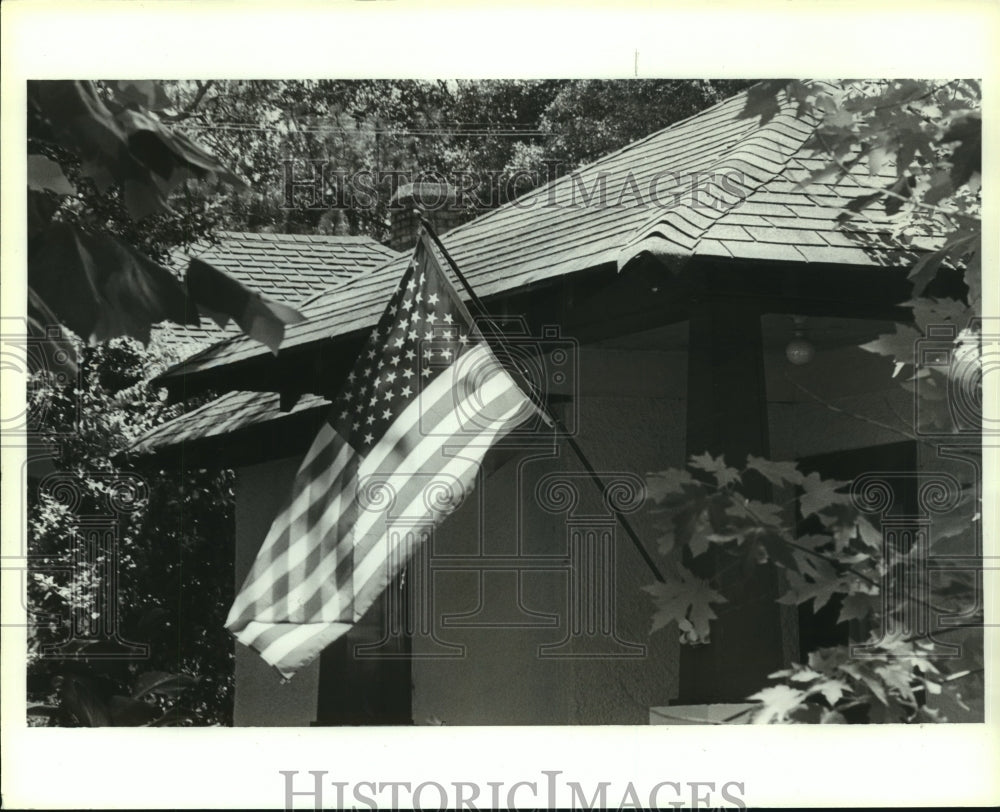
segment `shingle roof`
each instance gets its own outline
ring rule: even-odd
[[[146,434],[134,445],[132,450],[141,454],[153,451],[160,447],[221,436],[259,424],[287,418],[315,409],[326,407],[330,402],[317,395],[304,395],[290,411],[281,412],[278,393],[238,391],[228,393],[218,398],[155,428]]]
[[[802,149],[818,123],[814,118],[797,118],[791,105],[766,123],[739,117],[746,95],[739,94],[711,108],[626,147],[445,234],[443,242],[481,297],[515,290],[555,277],[607,265],[623,267],[640,255],[651,254],[669,263],[702,257],[878,267],[898,263],[904,254],[899,246],[883,240],[892,223],[883,215],[838,225],[845,202],[864,193],[869,185],[888,185],[890,176],[868,179],[866,169],[838,180],[800,182],[825,163]],[[400,257],[333,290],[320,293],[300,308],[308,320],[287,329],[282,354],[370,328],[377,320],[404,269],[406,257]],[[249,409],[254,396],[238,393],[219,400],[220,413],[209,411],[167,425],[144,441],[145,450],[168,444],[206,432],[219,433],[214,421],[226,418],[228,432],[240,424],[237,407]],[[187,375],[207,376],[227,365],[252,361],[268,352],[241,336],[223,342],[160,376],[166,384]],[[278,415],[276,394],[245,414],[247,421],[270,419]],[[604,183],[604,205],[583,202],[586,195]],[[322,399],[298,404],[297,409],[318,408]],[[691,188],[692,177],[703,178],[696,191]]]
[[[797,118],[791,106],[762,126],[757,119],[739,119],[746,95],[740,94],[633,144],[454,229],[442,240],[481,298],[519,288],[547,279],[610,263],[624,264],[645,251],[667,259],[697,256],[878,266],[896,262],[902,254],[869,237],[887,227],[884,216],[859,225],[853,235],[836,224],[844,202],[866,191],[855,177],[800,186],[798,182],[823,163],[802,153],[803,145],[815,129],[815,119]],[[282,352],[368,328],[376,321],[405,266],[403,257],[333,291],[322,292],[301,309],[309,319],[287,330]],[[166,372],[161,379],[165,383],[184,375],[204,375],[219,367],[264,355],[268,351],[245,337],[235,337]],[[604,183],[604,204],[584,203],[586,195]],[[702,188],[695,194],[689,189],[692,177],[703,178]],[[733,191],[718,179],[727,176]]]
[[[201,243],[174,256],[177,267],[185,266],[189,257],[198,257],[267,297],[288,304],[295,305],[383,264],[398,253],[368,237],[350,236],[304,235],[221,231],[216,244]],[[232,321],[222,330],[210,320],[203,318],[199,327],[167,324],[154,328],[154,341],[188,354],[215,344],[222,338],[243,335]]]

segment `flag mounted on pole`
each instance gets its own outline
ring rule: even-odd
[[[297,471],[289,498],[273,523],[227,618],[226,626],[240,642],[254,649],[285,677],[290,677],[356,624],[407,560],[409,548],[456,508],[471,487],[488,448],[539,410],[493,353],[437,261],[423,232],[405,273]]]

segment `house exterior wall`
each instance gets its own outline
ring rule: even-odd
[[[240,644],[235,644],[235,671],[234,726],[308,726],[315,720],[319,674],[318,662],[302,670],[290,681],[284,682],[278,673],[260,658],[257,653]],[[280,510],[298,466],[299,458],[294,457],[238,469],[236,483],[235,532],[236,540],[235,563],[235,589],[240,589],[273,520]]]
[[[470,612],[478,627],[453,625],[459,618],[436,625],[437,639],[466,647],[462,657],[416,660],[413,671],[413,713],[416,724],[436,719],[448,724],[647,724],[650,705],[665,704],[676,695],[678,641],[668,630],[650,636],[652,604],[641,588],[655,579],[605,506],[596,489],[564,443],[521,453],[481,480],[479,494],[443,525],[435,538],[436,554],[458,556],[482,551],[489,555],[566,557],[569,565],[560,571],[441,571],[435,585],[435,614],[446,618]],[[685,352],[584,347],[580,352],[578,441],[608,484],[640,479],[646,471],[682,463],[684,455],[684,422],[670,417],[684,414]],[[614,580],[607,592],[578,569],[587,563],[574,558],[574,535],[591,534],[592,545],[605,528],[613,534]],[[655,552],[657,533],[647,512],[638,509],[628,519],[649,550]],[[602,634],[599,619],[588,632],[587,612],[607,612],[609,634]],[[437,642],[427,637],[414,639],[414,654],[433,653]],[[554,503],[552,488],[561,489],[577,504],[570,510]],[[576,573],[584,584],[576,596],[571,581]],[[476,527],[479,504],[484,504],[482,527]],[[515,623],[540,625],[516,628]]]
[[[677,697],[679,655],[676,637],[667,629],[650,636],[652,604],[641,588],[654,580],[565,445],[535,442],[531,448],[500,447],[489,454],[474,492],[434,533],[428,557],[407,567],[407,583],[413,607],[431,606],[429,627],[415,621],[412,636],[412,715],[415,724],[647,724],[651,707],[665,706]],[[577,438],[598,471],[610,481],[684,464],[687,361],[685,330],[672,327],[619,341],[588,346],[579,351]],[[911,402],[886,375],[882,360],[854,348],[821,348],[808,368],[789,369],[780,344],[764,349],[771,458],[796,459],[827,452],[898,442],[901,435],[879,424],[910,414]],[[307,725],[315,720],[319,675],[315,663],[285,685],[255,654],[237,645],[235,725]],[[297,468],[295,458],[240,469],[237,487],[237,588],[241,583]],[[613,532],[615,582],[603,595],[593,582],[574,598],[572,573],[606,571],[608,558],[601,558],[600,539]],[[650,512],[640,509],[628,518],[651,552],[659,535]],[[577,501],[573,510],[539,494],[561,482]],[[602,637],[600,614],[585,615],[596,608],[613,612],[614,635]],[[482,568],[473,556],[506,557],[507,568]],[[789,383],[793,379],[829,403],[822,403]],[[531,559],[546,558],[553,566],[536,569]],[[575,618],[583,632],[568,636]],[[854,417],[831,409],[830,405],[853,412]]]
[[[466,558],[459,569],[434,573],[434,634],[413,633],[413,718],[415,723],[496,724],[646,723],[650,706],[666,704],[676,692],[677,641],[668,631],[649,637],[652,605],[640,588],[654,579],[567,448],[534,441],[532,449],[498,449],[488,457],[475,491],[435,532],[432,557]],[[684,415],[685,352],[605,348],[581,351],[578,377],[581,384],[577,438],[596,468],[610,481],[630,474],[635,481],[649,470],[683,463],[684,422],[669,415]],[[307,725],[315,721],[319,675],[316,663],[286,683],[252,651],[237,645],[234,725]],[[237,589],[241,585],[297,468],[298,457],[241,468],[237,478],[236,553]],[[580,531],[582,548],[593,555],[598,535],[615,533],[604,552],[614,551],[616,582],[589,605],[611,613],[612,635],[602,635],[601,617],[576,614],[582,633],[561,649],[571,620],[570,531]],[[515,557],[555,557],[567,562],[548,570],[522,569],[479,571],[466,557],[476,554]],[[535,491],[546,476],[552,488],[565,481],[580,499],[573,513],[540,507]],[[655,549],[656,533],[648,514],[640,510],[628,517],[650,551]],[[419,568],[410,565],[407,578],[411,594],[421,592]],[[464,656],[439,659],[426,655],[455,652],[438,642],[465,647]],[[554,649],[539,656],[540,645]]]

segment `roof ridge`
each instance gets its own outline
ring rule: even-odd
[[[577,168],[573,172],[579,172],[589,168],[598,163],[607,161],[633,150],[668,131],[679,128],[685,124],[714,112],[724,105],[734,101],[741,96],[745,96],[748,90],[743,90],[693,114],[683,119],[673,122],[667,126],[629,143],[592,161]]]
[[[369,235],[343,235],[303,234],[280,232],[266,232],[243,230],[220,229],[215,233],[219,237],[227,236],[233,238],[259,238],[263,240],[271,240],[288,239],[292,241],[322,242],[371,243],[390,251],[393,250]]]
[[[617,264],[620,272],[629,261],[643,253],[649,253],[668,262],[676,262],[678,258],[692,255],[708,230],[716,222],[752,196],[756,191],[782,174],[813,132],[820,121],[808,110],[805,115],[814,119],[811,123],[807,121],[808,130],[804,133],[797,130],[796,147],[769,151],[780,155],[780,159],[770,162],[779,165],[778,171],[771,171],[750,160],[750,156],[760,158],[749,148],[756,146],[776,129],[777,124],[786,125],[790,122],[803,122],[804,118],[797,113],[795,102],[786,94],[782,102],[782,109],[767,122],[744,135],[707,170],[708,182],[704,187],[693,184],[690,190],[680,196],[664,211],[659,212],[634,231],[632,238],[627,240],[619,253]],[[680,213],[694,208],[699,217],[709,222],[699,228],[697,236],[692,236],[674,222],[677,218],[691,225]],[[726,170],[741,171],[740,181],[734,185],[746,191],[742,195],[736,189],[723,186],[716,178]],[[715,202],[706,208],[696,206],[699,194],[706,195]],[[754,175],[736,167],[739,163],[756,168],[760,174]]]
[[[643,136],[576,168],[567,174],[547,182],[531,190],[524,195],[497,207],[487,210],[473,219],[457,226],[442,236],[442,239],[458,234],[474,223],[478,223],[518,205],[523,207],[531,199],[540,196],[553,185],[566,182],[572,177],[635,149],[671,130],[676,129],[696,119],[713,113],[723,106],[734,101],[747,93],[745,89],[687,117],[672,123],[665,127]]]
[[[329,244],[335,241],[345,244],[364,244],[373,249],[377,249],[389,256],[396,256],[400,253],[371,236],[365,235],[298,235],[268,232],[259,232],[222,229],[214,233],[214,241],[210,238],[202,237],[185,246],[176,246],[170,251],[171,255],[178,257],[200,256],[217,248],[225,248],[224,241],[228,239],[271,237],[276,241],[283,237],[305,237],[307,242],[324,243]]]

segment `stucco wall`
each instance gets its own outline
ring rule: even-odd
[[[318,662],[301,671],[290,681],[283,683],[281,676],[254,652],[240,644],[236,644],[235,670],[234,726],[306,726],[315,721],[319,671]],[[236,549],[235,562],[236,590],[240,588],[266,535],[268,529],[286,497],[299,462],[297,457],[242,468],[237,471],[236,490]]]
[[[439,571],[435,577],[436,638],[466,647],[463,657],[417,661],[413,671],[413,713],[416,724],[436,719],[449,724],[646,724],[650,706],[665,704],[676,695],[678,640],[666,630],[650,636],[652,605],[641,587],[655,580],[601,500],[599,493],[564,443],[523,452],[482,478],[477,492],[435,535],[436,554],[457,555],[558,556],[569,562],[561,571]],[[610,482],[683,462],[686,353],[603,346],[582,349],[580,356],[577,438],[596,469]],[[591,555],[601,532],[612,532],[615,576],[611,585],[582,576],[583,588],[576,601],[571,583],[573,563],[572,532],[591,535]],[[628,517],[648,549],[655,552],[657,534],[647,511],[639,510]],[[585,620],[574,636],[569,631],[587,609],[610,610],[609,634],[603,636],[599,619],[589,633]],[[571,510],[557,510],[538,490],[565,487],[578,502]],[[415,638],[417,654],[434,651],[433,641]],[[481,626],[456,625],[462,612]],[[512,629],[513,623],[546,623],[552,624]],[[647,348],[663,336],[647,335]]]

